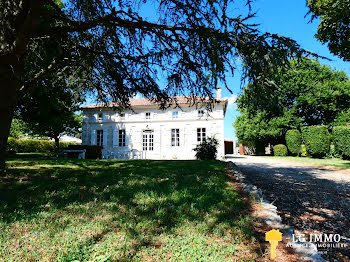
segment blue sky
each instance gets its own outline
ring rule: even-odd
[[[345,71],[349,77],[350,75],[350,62],[345,62],[331,54],[326,46],[317,41],[314,36],[317,30],[318,22],[316,19],[312,23],[308,23],[309,17],[304,18],[308,11],[306,4],[306,0],[258,0],[253,3],[253,10],[257,11],[257,16],[254,20],[262,25],[259,27],[261,31],[265,31],[289,37],[295,40],[305,49],[316,53],[322,56],[332,59],[332,61],[325,60],[320,62],[330,65],[335,69]],[[225,119],[225,138],[230,139],[236,139],[235,132],[232,124],[239,114],[235,105],[230,102]],[[230,88],[234,93],[232,96],[227,90],[223,90],[223,97],[229,97],[231,102],[234,101],[235,96],[241,94],[240,85],[240,79],[238,75],[234,78],[229,78],[228,81]]]

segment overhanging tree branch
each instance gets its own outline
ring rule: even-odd
[[[63,66],[66,62],[67,64],[73,56],[71,55],[65,55],[57,58],[52,61],[47,67],[40,70],[39,72],[35,73],[33,77],[25,82],[21,87],[19,91],[21,93],[25,93],[29,91],[34,86],[36,82],[42,79],[49,74],[53,72],[58,68]]]
[[[31,5],[30,6],[23,24],[20,29],[14,42],[10,48],[9,53],[12,53],[22,55],[24,52],[27,45],[30,40],[38,22],[40,13],[42,8],[43,0],[34,0],[30,1]]]

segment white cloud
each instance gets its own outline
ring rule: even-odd
[[[228,106],[230,106],[234,105],[238,97],[238,95],[232,94],[229,96],[223,97],[223,99],[227,99],[228,101]]]

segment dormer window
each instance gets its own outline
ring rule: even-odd
[[[103,114],[102,113],[98,113],[98,121],[102,121],[103,119]]]
[[[178,111],[173,111],[172,113],[172,117],[173,119],[177,119],[178,117]]]
[[[200,118],[204,116],[204,110],[198,110],[198,117],[200,117]]]
[[[151,117],[151,113],[149,112],[147,112],[145,113],[146,119],[150,119]]]
[[[125,113],[120,113],[120,118],[121,120],[125,120]]]

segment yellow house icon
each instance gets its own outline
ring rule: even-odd
[[[274,259],[276,256],[276,248],[278,244],[279,241],[282,241],[282,233],[278,230],[273,229],[265,233],[265,240],[270,242],[270,254],[271,259]]]

